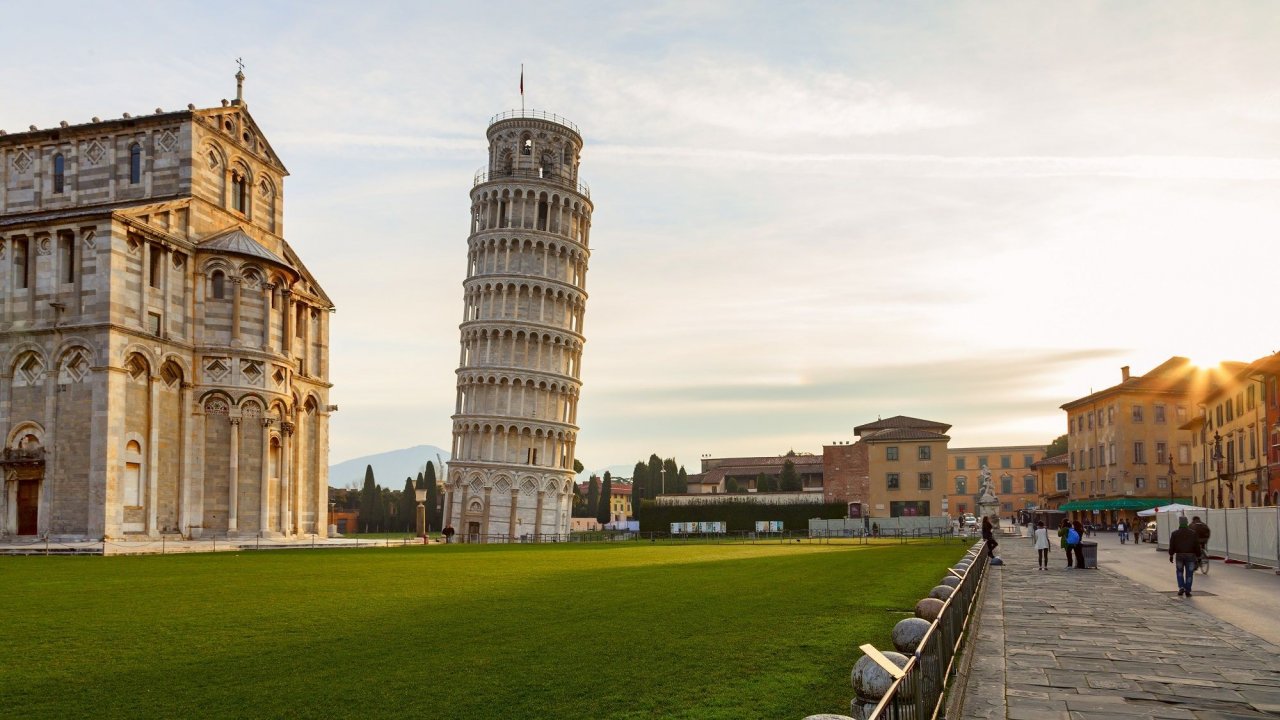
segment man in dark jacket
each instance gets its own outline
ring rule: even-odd
[[[1210,528],[1197,515],[1192,518],[1189,528],[1196,534],[1199,544],[1201,554],[1203,555],[1211,535]]]
[[[1179,528],[1171,533],[1169,540],[1169,554],[1170,562],[1176,564],[1176,575],[1179,596],[1191,597],[1192,593],[1192,583],[1197,564],[1199,553],[1199,542],[1194,530],[1190,529],[1186,518],[1182,516],[1179,520]]]

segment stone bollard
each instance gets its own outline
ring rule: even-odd
[[[933,597],[921,599],[915,606],[915,613],[916,617],[932,623],[938,617],[942,610],[944,605],[944,601]]]
[[[898,622],[892,630],[892,640],[896,649],[903,654],[913,654],[931,627],[931,622],[918,618],[907,618]]]
[[[937,585],[929,592],[929,597],[945,601],[954,593],[953,588],[943,585]]]
[[[953,576],[949,575],[943,578],[939,584],[954,588],[958,586],[961,582],[960,578]]]
[[[856,720],[867,720],[881,699],[893,684],[894,678],[869,656],[865,655],[854,664],[851,675],[851,681],[856,695],[851,702],[851,715]],[[908,660],[907,656],[894,652],[882,652],[886,659],[901,668],[907,664]]]

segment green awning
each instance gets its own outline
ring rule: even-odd
[[[1166,505],[1176,502],[1190,502],[1186,499],[1144,498],[1123,497],[1121,498],[1113,498],[1071,501],[1059,507],[1060,511],[1089,511],[1112,510],[1143,510]]]

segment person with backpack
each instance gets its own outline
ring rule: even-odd
[[[1074,555],[1075,561],[1075,569],[1087,569],[1085,563],[1083,551],[1084,526],[1081,522],[1077,520],[1072,525],[1068,533],[1068,543]]]
[[[1036,521],[1034,534],[1038,563],[1038,570],[1044,571],[1048,571],[1048,561],[1050,544],[1048,535],[1048,531],[1045,527],[1043,521]]]
[[[1065,551],[1067,563],[1066,569],[1073,569],[1073,562],[1072,549],[1068,543],[1067,537],[1071,528],[1069,519],[1064,518],[1057,532],[1060,542],[1060,547]]]

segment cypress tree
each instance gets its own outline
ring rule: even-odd
[[[433,462],[427,461],[424,473],[424,481],[427,491],[427,507],[428,527],[443,530],[443,511],[440,500],[441,496],[440,489]]]
[[[371,527],[376,527],[380,519],[377,510],[380,505],[380,495],[378,491],[371,465],[367,465],[363,485],[359,496],[360,524],[365,532],[371,532]]]
[[[638,518],[640,513],[641,505],[641,500],[648,497],[647,493],[650,482],[647,476],[647,467],[643,461],[638,461],[633,469],[632,482],[632,502],[633,514]]]
[[[665,480],[661,471],[663,470],[663,463],[657,454],[651,454],[648,463],[648,474],[650,489],[645,495],[652,499],[665,492]]]
[[[586,513],[586,517],[594,517],[598,515],[599,487],[599,477],[592,475],[589,482],[587,497]]]
[[[612,520],[611,507],[611,488],[612,482],[610,473],[606,471],[603,477],[598,504],[596,519],[603,525],[607,524]]]
[[[416,532],[417,514],[417,503],[414,488],[413,478],[406,476],[405,485],[402,491],[399,504],[399,527],[406,532]]]

